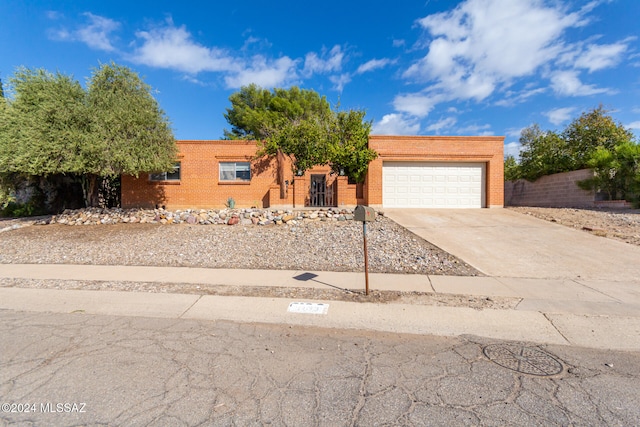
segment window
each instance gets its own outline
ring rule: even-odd
[[[250,181],[251,177],[251,173],[250,162],[219,162],[219,181]]]
[[[149,176],[149,181],[180,181],[180,171],[181,165],[179,161],[173,166],[173,171],[151,174]]]

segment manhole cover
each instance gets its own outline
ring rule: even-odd
[[[499,365],[517,372],[531,375],[542,376],[550,376],[558,374],[563,371],[563,366],[561,362],[549,354],[539,349],[515,344],[493,344],[484,347],[483,351],[486,357]]]

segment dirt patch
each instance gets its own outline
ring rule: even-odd
[[[640,209],[625,209],[621,210],[611,209],[586,209],[564,208],[520,207],[509,207],[508,209],[521,213],[593,234],[597,236],[618,240],[627,243],[640,246]]]
[[[0,279],[0,287],[13,287],[45,289],[119,291],[161,293],[176,293],[183,294],[277,298],[353,302],[357,303],[404,304],[472,308],[477,310],[488,309],[514,309],[522,299],[513,297],[459,295],[455,294],[439,294],[431,292],[403,292],[370,290],[369,296],[365,294],[364,290],[350,290],[284,287],[233,286],[180,283],[84,281],[70,280],[5,279]]]

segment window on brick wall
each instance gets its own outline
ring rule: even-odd
[[[250,181],[251,177],[251,171],[250,162],[219,162],[219,180],[224,182],[243,181]]]
[[[152,174],[149,175],[149,181],[180,181],[180,175],[181,163],[177,162],[174,166],[172,171]]]

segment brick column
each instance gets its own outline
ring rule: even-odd
[[[309,180],[306,175],[304,176],[298,176],[294,177],[293,192],[293,204],[295,208],[301,208],[305,206],[305,200],[307,196],[308,192],[309,184]],[[291,191],[291,188],[288,189]]]
[[[348,192],[348,177],[344,176],[337,176],[336,179],[336,206],[339,207],[352,204]]]

